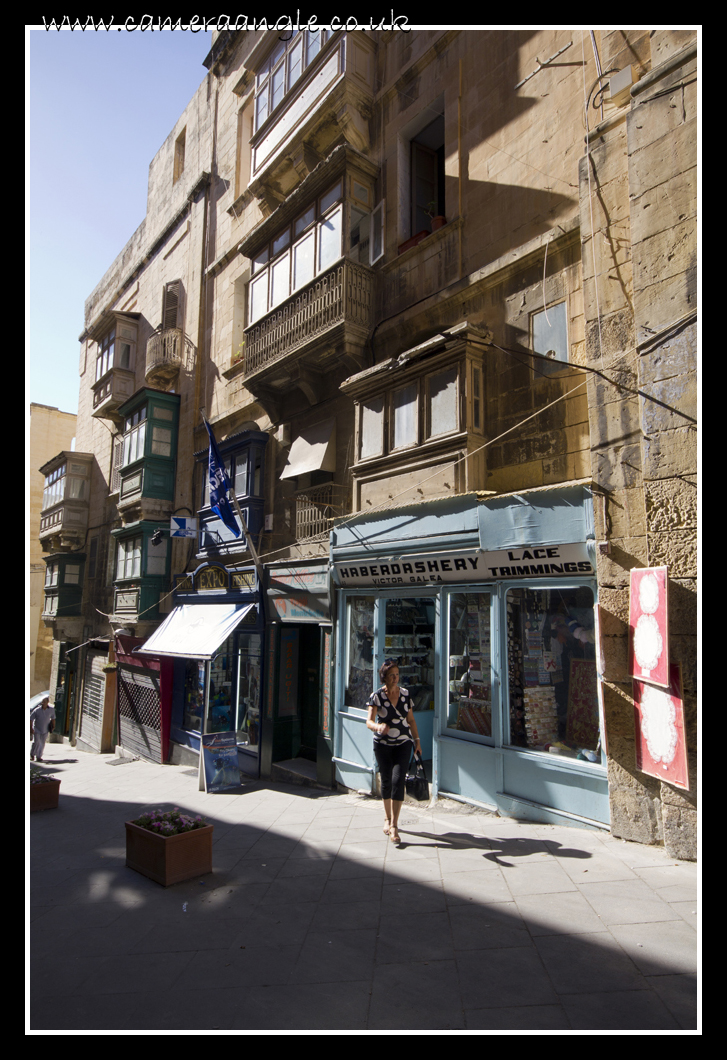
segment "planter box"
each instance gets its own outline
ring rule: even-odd
[[[125,822],[126,834],[126,865],[162,885],[168,886],[212,871],[212,835],[214,826],[210,825],[169,837],[160,836],[131,822]]]
[[[59,803],[59,792],[61,780],[52,780],[39,783],[30,784],[30,810],[31,812],[53,808],[57,808]]]

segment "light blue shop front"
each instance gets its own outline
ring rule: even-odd
[[[573,483],[512,494],[487,497],[469,494],[347,519],[332,532],[331,562],[338,594],[334,750],[337,781],[351,789],[376,791],[376,770],[370,731],[365,727],[367,697],[379,686],[378,669],[387,658],[398,661],[401,684],[411,690],[425,760],[431,760],[433,795],[449,797],[522,819],[605,828],[610,822],[598,665],[597,595],[592,495],[588,483]]]

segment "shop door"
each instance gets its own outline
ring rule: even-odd
[[[118,682],[119,739],[122,746],[143,759],[157,763],[162,762],[161,741],[161,713],[160,676],[159,672],[131,667],[119,667]]]
[[[101,746],[101,735],[105,686],[105,678],[102,667],[107,663],[107,654],[103,652],[89,651],[86,658],[81,716],[78,736],[84,743],[95,751],[99,751]]]

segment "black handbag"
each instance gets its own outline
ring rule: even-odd
[[[405,781],[406,793],[418,801],[426,801],[430,798],[429,785],[424,769],[423,762],[420,755],[416,753],[413,756],[414,769],[412,773],[412,762],[410,762],[409,769]]]

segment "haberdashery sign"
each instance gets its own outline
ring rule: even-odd
[[[667,584],[667,567],[632,569],[630,573],[629,667],[630,676],[666,688],[670,687]]]
[[[421,554],[384,559],[363,559],[359,561],[334,564],[341,587],[404,585],[423,583],[458,583],[524,577],[566,577],[595,575],[595,569],[585,542],[556,545],[531,546],[483,552],[469,550],[434,554]]]
[[[202,734],[202,751],[200,768],[203,772],[204,790],[210,793],[216,793],[237,788],[241,784],[238,760],[236,734],[232,732]]]
[[[677,664],[670,664],[670,685],[668,689],[663,689],[635,679],[633,683],[635,714],[636,758],[637,768],[646,774],[656,777],[682,789],[688,789],[689,785],[681,676],[681,667]]]

